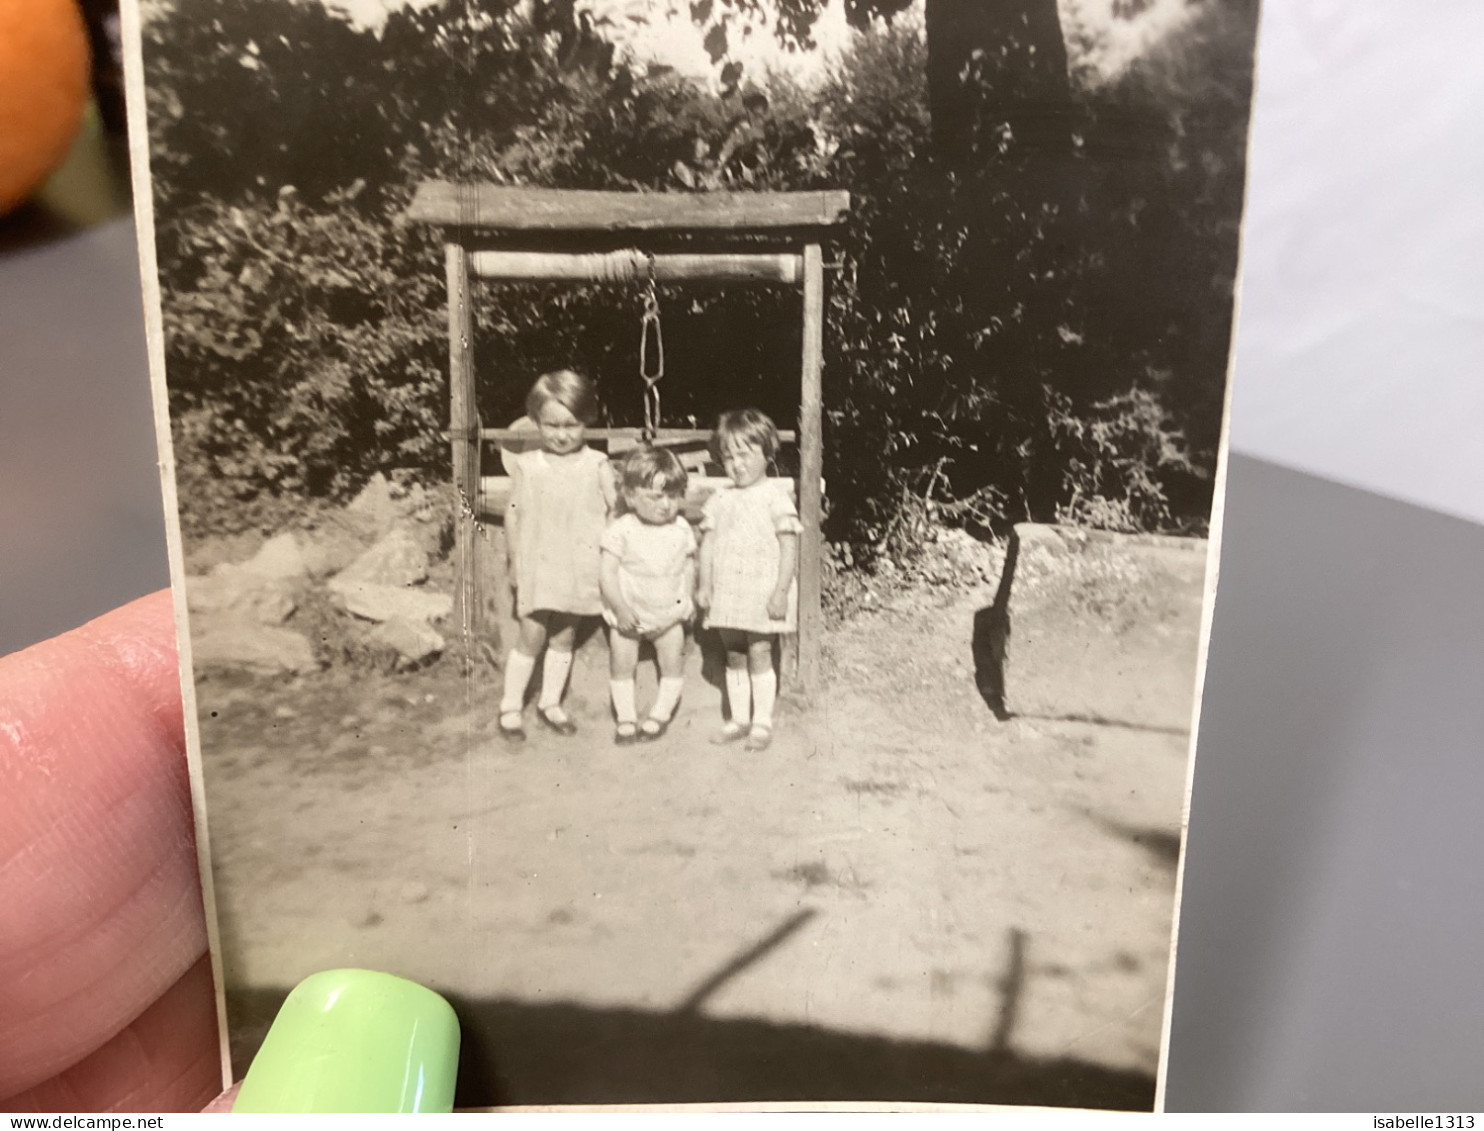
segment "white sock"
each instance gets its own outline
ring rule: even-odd
[[[752,693],[754,702],[753,725],[771,729],[777,688],[777,674],[771,669],[764,673],[752,674],[751,679]]]
[[[503,696],[500,706],[500,714],[521,713],[523,706],[525,693],[534,670],[535,658],[513,649],[507,656],[505,670]]]
[[[731,723],[744,728],[749,725],[752,717],[752,689],[751,678],[746,668],[735,668],[730,666],[726,669],[725,680]]]
[[[683,687],[684,681],[682,677],[662,677],[659,682],[657,696],[650,712],[651,718],[668,720],[676,709]]]
[[[632,724],[637,723],[637,712],[635,702],[635,684],[633,678],[625,680],[610,680],[610,690],[617,722]]]
[[[560,706],[573,660],[572,651],[561,652],[548,648],[545,654],[542,671],[542,685],[538,701],[538,709],[547,710]]]

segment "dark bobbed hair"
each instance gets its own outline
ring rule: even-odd
[[[655,487],[667,495],[684,497],[688,484],[688,474],[678,458],[669,450],[662,448],[638,447],[626,454],[620,465],[620,485],[626,491]]]
[[[550,401],[555,401],[567,409],[583,426],[591,426],[598,420],[598,403],[594,385],[589,379],[571,369],[560,369],[542,375],[532,385],[525,402],[526,416],[535,422],[542,407]]]
[[[765,414],[753,408],[745,408],[722,413],[718,420],[712,442],[713,455],[720,462],[731,439],[738,439],[761,450],[768,461],[773,461],[781,447],[779,432],[773,421]]]

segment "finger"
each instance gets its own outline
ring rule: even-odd
[[[159,592],[68,634],[0,660],[0,928],[0,1096],[23,1091],[100,1049],[161,997],[205,952],[206,938],[194,846],[170,595]]]
[[[223,1079],[209,960],[203,955],[179,981],[129,1025],[87,1057],[61,1074],[19,1095],[0,1100],[0,1111],[125,1111],[196,1112],[218,1095]]]

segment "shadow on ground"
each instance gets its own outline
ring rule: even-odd
[[[1143,849],[1159,864],[1173,871],[1177,868],[1181,847],[1181,837],[1179,833],[1164,829],[1136,826],[1123,823],[1094,815],[1093,820],[1111,834],[1118,836]]]
[[[1009,596],[1019,556],[1019,538],[1010,538],[995,596],[991,604],[976,611],[972,626],[971,649],[976,687],[982,699],[1000,722],[1011,718],[1006,706],[1005,667],[1011,630],[1009,611]]]
[[[941,1102],[1152,1110],[1155,1082],[1150,1074],[1106,1068],[1067,1058],[1036,1060],[999,1047],[982,1052],[942,1043],[897,1040],[809,1026],[710,1017],[694,1011],[665,1012],[478,999],[449,995],[462,1023],[463,1037],[457,1102],[459,1106],[665,1102],[737,1103],[771,1101]],[[288,991],[268,989],[228,992],[235,1064],[240,1075]]]

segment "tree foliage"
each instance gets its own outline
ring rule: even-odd
[[[756,0],[696,0],[690,16],[723,34],[715,47],[720,89],[618,57],[604,27],[573,4],[486,0],[394,12],[379,33],[356,29],[321,5],[288,0],[198,0],[154,9],[145,23],[152,153],[171,398],[188,522],[220,525],[254,495],[343,495],[374,471],[410,467],[428,479],[447,478],[447,374],[441,257],[434,233],[407,226],[401,215],[418,181],[432,176],[560,187],[682,192],[847,187],[854,203],[828,284],[826,347],[827,473],[833,483],[830,536],[866,548],[882,546],[905,497],[926,492],[948,512],[987,523],[1059,517],[1126,529],[1196,529],[1206,521],[1219,427],[1241,189],[1255,0],[1202,0],[1189,24],[1110,87],[1091,92],[1065,84],[1065,61],[1043,66],[1047,3],[1026,3],[1020,39],[1006,40],[1008,0],[973,35],[1002,42],[991,67],[962,35],[957,97],[967,116],[945,132],[942,92],[934,93],[934,38],[953,2],[929,3],[927,25],[883,19],[905,6],[895,0],[857,0],[850,12],[864,29],[818,87],[729,69],[725,36]],[[618,287],[481,287],[476,317],[480,410],[488,423],[512,419],[533,374],[576,363],[594,374],[613,420],[637,422],[637,295]],[[668,418],[707,421],[720,409],[753,402],[786,422],[797,412],[798,300],[789,294],[664,289]],[[777,8],[782,33],[806,44],[819,4],[785,0]]]

